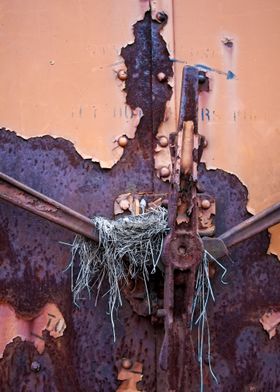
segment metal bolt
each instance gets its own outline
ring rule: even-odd
[[[180,246],[178,249],[178,254],[182,256],[186,255],[187,251],[186,252],[186,247],[184,246]]]
[[[119,146],[124,148],[128,144],[128,140],[126,136],[125,135],[121,136],[118,140],[118,142]]]
[[[157,80],[158,78],[159,82],[163,82],[167,80],[166,74],[163,72],[159,72],[157,75]]]
[[[165,12],[161,11],[160,11],[158,12],[157,12],[156,16],[156,20],[160,23],[162,23],[166,21],[167,20],[167,16]]]
[[[131,360],[127,358],[123,358],[122,361],[122,367],[126,369],[127,369],[131,368],[132,364]]]
[[[126,199],[122,199],[124,200],[121,200],[119,204],[121,209],[124,211],[129,209],[130,205],[129,201]]]
[[[126,70],[121,69],[121,70],[118,71],[117,75],[120,80],[125,81],[127,78],[127,74]]]
[[[164,136],[161,136],[159,139],[159,145],[162,147],[167,147],[168,145],[168,138]]]
[[[211,202],[209,200],[205,199],[203,201],[202,199],[201,205],[203,209],[207,209],[211,206]]]
[[[226,46],[230,48],[232,48],[234,43],[233,44],[233,39],[228,37],[225,37],[222,41],[222,43]]]
[[[198,80],[200,84],[203,84],[206,80],[206,75],[202,73],[201,72],[198,76]]]
[[[40,371],[41,369],[41,364],[39,362],[35,361],[34,360],[31,364],[31,371],[36,372],[36,373]]]
[[[170,173],[170,171],[168,167],[162,167],[160,170],[160,176],[163,178],[169,177]]]

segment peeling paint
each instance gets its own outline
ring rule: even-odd
[[[206,1],[195,3],[190,7],[183,1],[178,1],[174,6],[175,59],[185,59],[190,64],[206,65],[215,70],[224,70],[227,75],[229,70],[238,76],[228,81],[226,75],[208,71],[210,82],[210,92],[201,92],[199,106],[199,133],[206,137],[208,145],[203,154],[203,159],[209,169],[219,168],[238,176],[249,190],[248,211],[256,213],[279,201],[280,189],[279,175],[280,171],[279,149],[280,139],[279,93],[278,80],[274,77],[275,71],[280,65],[280,58],[278,54],[279,43],[277,30],[279,15],[277,1],[272,1],[269,7],[264,2],[253,12],[249,2],[245,6],[243,1],[239,0],[234,4],[235,10],[233,14],[231,1],[224,1],[218,12],[216,6],[210,7]],[[272,236],[269,252],[280,255],[280,224],[270,229]],[[180,87],[179,79],[183,64],[175,62],[176,85],[175,91],[179,101]],[[225,46],[222,40],[226,37],[230,37],[235,44],[231,47]],[[189,41],[181,37],[193,37]],[[252,26],[258,26],[257,30]]]
[[[262,325],[263,329],[268,333],[270,339],[276,335],[277,328],[280,322],[280,314],[279,310],[278,312],[271,310],[273,311],[268,311],[263,314],[259,321]]]
[[[80,155],[84,158],[99,162],[102,168],[110,168],[119,160],[124,150],[116,145],[115,139],[120,135],[127,134],[128,138],[133,138],[138,124],[141,118],[141,108],[132,110],[127,104],[122,82],[117,79],[116,70],[123,67],[123,60],[120,55],[121,48],[128,42],[133,42],[134,38],[131,26],[137,21],[143,19],[145,13],[150,7],[148,0],[136,2],[132,8],[130,0],[123,0],[121,5],[117,2],[94,2],[86,1],[81,4],[71,0],[65,9],[59,2],[50,4],[46,7],[41,1],[24,4],[13,1],[4,1],[1,7],[1,18],[6,21],[0,26],[0,32],[5,44],[1,45],[0,53],[2,58],[0,82],[1,90],[7,92],[0,97],[0,110],[1,126],[15,131],[21,136],[27,139],[31,137],[49,135],[63,138],[72,141]],[[95,17],[93,24],[92,19],[95,15],[103,15],[99,18]],[[122,23],[118,22],[121,11]]]
[[[39,353],[42,354],[45,348],[45,341],[43,335],[44,330],[49,331],[50,335],[51,336],[56,339],[62,336],[66,327],[64,319],[56,304],[47,303],[42,309],[37,316],[30,319],[24,318],[16,313],[12,306],[5,304],[0,304],[0,358],[2,358],[6,346],[13,341],[16,337],[20,337],[24,341],[29,341],[33,343]]]

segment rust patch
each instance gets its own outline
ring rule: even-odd
[[[76,392],[82,390],[109,391],[117,389],[116,361],[124,356],[131,357],[131,352],[137,361],[144,363],[144,389],[151,391],[155,390],[156,355],[155,348],[155,331],[149,320],[137,315],[125,300],[116,322],[117,344],[113,344],[111,325],[106,313],[108,303],[101,299],[95,308],[94,301],[85,299],[79,310],[72,304],[70,275],[64,270],[69,260],[69,249],[57,241],[73,242],[73,234],[41,218],[14,207],[5,202],[0,203],[0,300],[11,305],[19,317],[33,319],[47,303],[55,304],[63,315],[67,328],[60,339],[53,339],[44,333],[45,349],[40,360],[42,367],[35,380],[30,364],[37,359],[38,354],[33,344],[16,339],[7,346],[3,358],[0,362],[0,389],[5,392],[27,388],[31,390],[48,388],[53,391],[67,390]],[[77,153],[72,143],[64,139],[47,136],[32,138],[26,140],[5,129],[0,129],[0,170],[25,184],[88,217],[102,215],[112,219],[115,200],[120,194],[142,192],[149,194],[166,192],[166,187],[155,177],[153,151],[156,141],[156,130],[164,115],[165,104],[172,91],[163,82],[154,91],[150,80],[158,73],[159,66],[168,74],[172,74],[172,66],[164,43],[159,36],[160,27],[147,12],[144,19],[134,26],[135,42],[122,50],[128,71],[126,83],[127,101],[132,108],[142,107],[143,114],[134,138],[127,143],[122,158],[111,170],[101,169],[100,165],[84,159]],[[153,57],[154,67],[151,69],[151,53],[157,50],[158,54]],[[157,101],[151,105],[153,92]],[[151,46],[154,39],[156,47]],[[26,363],[22,365],[23,357]]]
[[[225,257],[221,260],[227,269],[227,285],[221,285],[219,274],[215,274],[212,281],[213,289],[215,296],[215,304],[209,305],[209,316],[208,320],[211,333],[211,351],[213,355],[213,367],[219,381],[218,387],[210,376],[206,388],[210,391],[220,390],[225,391],[244,390],[251,385],[256,385],[257,390],[271,391],[279,389],[279,379],[275,377],[280,361],[278,342],[273,345],[273,339],[269,341],[260,327],[258,319],[269,309],[279,303],[279,291],[280,267],[276,257],[265,254],[269,245],[269,236],[266,230],[232,247],[230,251],[230,257]],[[220,170],[206,170],[205,165],[201,163],[198,174],[200,189],[205,191],[216,200],[216,237],[251,216],[246,209],[248,196],[248,191],[236,176]],[[256,314],[260,317],[249,318],[251,314]],[[273,365],[270,361],[273,356]]]

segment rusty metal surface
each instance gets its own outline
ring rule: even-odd
[[[0,198],[14,205],[24,209],[34,214],[42,217],[50,221],[70,230],[75,233],[83,235],[95,241],[98,241],[98,235],[90,219],[44,195],[4,174],[0,172]]]
[[[121,47],[133,41],[132,25],[143,18],[145,11],[149,9],[149,0],[134,1],[124,0],[120,4],[111,0],[105,0],[101,2],[84,0],[80,4],[74,0],[69,0],[66,7],[61,3],[50,3],[46,6],[42,0],[32,0],[24,4],[15,0],[3,0],[1,10],[5,23],[0,26],[0,33],[3,40],[0,50],[2,59],[0,81],[1,90],[6,91],[5,97],[0,97],[0,110],[1,126],[16,131],[21,136],[26,138],[46,135],[59,136],[71,141],[80,155],[98,162],[105,168],[111,167],[119,160],[123,153],[123,148],[118,146],[117,139],[124,134],[133,139],[141,114],[141,109],[134,112],[125,102],[125,94],[122,90],[124,86],[117,76],[118,71],[125,69],[120,53]],[[120,14],[123,22],[119,23]]]
[[[191,323],[191,310],[194,292],[196,269],[202,258],[203,246],[198,234],[196,178],[196,168],[197,162],[193,161],[194,141],[197,131],[198,85],[198,70],[192,67],[185,66],[183,70],[179,119],[177,132],[173,138],[173,164],[170,187],[168,207],[168,222],[171,229],[164,242],[162,258],[165,266],[164,289],[164,323],[165,333],[160,356],[160,365],[167,372],[168,390],[182,392],[189,390],[195,390],[199,389],[197,366],[193,341],[190,329]],[[185,140],[188,136],[188,148],[186,148]],[[189,130],[190,135],[186,134]]]
[[[146,316],[141,303],[133,309],[125,299],[116,321],[117,343],[113,344],[111,325],[106,313],[106,298],[102,298],[95,308],[93,301],[85,298],[80,309],[73,307],[70,289],[70,276],[64,271],[69,259],[69,250],[57,241],[71,242],[73,235],[66,230],[3,202],[0,206],[0,300],[11,305],[20,319],[32,319],[49,302],[57,305],[65,320],[67,327],[62,337],[54,341],[46,331],[44,335],[46,349],[40,356],[32,344],[16,339],[7,346],[0,364],[0,390],[6,392],[24,390],[39,391],[82,391],[111,392],[119,388],[117,363],[124,357],[143,364],[143,389],[149,391],[169,391],[165,374],[157,366],[163,335],[163,326],[158,319],[152,324],[150,318],[140,316],[133,310],[138,309]],[[82,159],[69,141],[48,136],[26,140],[5,129],[0,130],[0,169],[21,182],[87,216],[102,215],[113,218],[114,202],[119,195],[132,192],[166,192],[168,187],[156,178],[154,170],[155,131],[164,117],[165,102],[171,97],[171,87],[155,78],[159,71],[172,76],[171,64],[164,41],[159,34],[162,24],[152,20],[148,12],[134,27],[135,43],[124,48],[122,52],[128,71],[126,84],[127,100],[132,108],[141,107],[144,113],[137,130],[135,139],[128,142],[122,158],[111,171],[103,170],[97,164]],[[275,257],[265,255],[269,241],[268,233],[264,231],[234,247],[223,261],[228,270],[228,285],[221,285],[219,273],[214,275],[213,282],[216,302],[210,305],[208,314],[212,340],[213,366],[220,382],[217,386],[209,375],[205,380],[205,390],[229,392],[252,390],[267,392],[280,390],[278,372],[280,360],[278,335],[269,341],[258,320],[270,308],[279,308],[280,298],[279,290],[280,268]],[[220,235],[249,217],[246,207],[248,198],[247,190],[237,177],[221,170],[207,170],[200,164],[198,173],[199,189],[216,199],[216,235]],[[174,295],[177,334],[174,338],[173,359],[169,361],[169,374],[176,385],[175,375],[181,362],[187,362],[183,350],[178,350],[186,337],[182,324],[181,315],[189,304],[185,300],[191,296],[192,289],[186,270],[173,277],[176,283]],[[158,309],[162,308],[163,277],[159,272],[151,283]],[[0,333],[11,326],[1,319]],[[189,372],[185,384],[196,376]],[[181,389],[189,390],[183,383]]]
[[[253,216],[238,224],[216,238],[212,238],[204,237],[203,240],[204,248],[211,253],[212,256],[219,258],[229,254],[229,248],[263,231],[268,229],[272,226],[278,224],[280,221],[280,203],[276,203],[276,204]]]
[[[248,205],[249,211],[254,215],[280,200],[280,186],[279,175],[280,171],[279,148],[280,141],[279,80],[274,78],[274,69],[280,67],[279,42],[279,19],[280,13],[278,0],[272,0],[268,3],[264,1],[250,1],[212,0],[191,1],[177,0],[173,2],[175,51],[174,58],[180,60],[175,63],[175,84],[174,92],[179,100],[181,69],[185,63],[201,65],[209,78],[210,91],[201,93],[199,103],[199,132],[205,136],[209,143],[204,153],[203,160],[209,169],[219,168],[236,175],[248,189],[249,194]],[[280,255],[280,224],[270,230],[272,234],[270,251]],[[229,70],[234,74],[225,75]]]
[[[127,357],[145,364],[143,381],[145,390],[155,391],[156,359],[154,329],[149,320],[138,316],[125,301],[116,323],[117,343],[113,344],[111,325],[106,312],[107,303],[104,297],[95,308],[93,300],[85,299],[80,309],[75,308],[72,303],[69,275],[64,271],[69,259],[69,250],[57,241],[71,242],[74,236],[63,229],[1,201],[0,209],[1,223],[1,247],[0,300],[9,303],[20,317],[33,317],[48,301],[57,304],[64,317],[67,327],[58,345],[47,346],[39,361],[45,364],[37,374],[29,372],[32,361],[37,360],[37,354],[31,344],[19,342],[10,344],[0,362],[1,382],[1,392],[16,391],[26,388],[39,391],[114,391],[118,384],[115,364],[118,358]],[[127,100],[132,107],[142,107],[144,115],[138,127],[135,139],[128,142],[121,161],[109,171],[100,169],[99,165],[83,159],[78,154],[71,143],[63,139],[47,136],[26,140],[3,128],[0,132],[0,169],[17,180],[87,216],[102,215],[112,219],[114,200],[121,194],[136,191],[151,193],[155,187],[161,191],[165,188],[154,176],[153,150],[155,145],[154,130],[164,114],[165,103],[172,91],[164,84],[158,85],[156,93],[161,101],[152,109],[159,112],[153,120],[151,103],[147,97],[152,97],[153,88],[151,82],[153,71],[151,64],[152,43],[151,23],[153,27],[153,37],[158,49],[157,62],[165,68],[165,72],[171,72],[171,63],[168,59],[164,41],[159,37],[160,25],[152,21],[148,12],[144,19],[134,25],[135,43],[123,49],[123,55],[129,69],[127,82]],[[28,376],[23,377],[23,362]],[[2,328],[8,327],[3,319]]]
[[[212,346],[211,350],[214,362],[214,368],[219,380],[218,386],[210,377],[206,381],[206,390],[229,392],[248,390],[252,387],[257,391],[276,391],[280,389],[278,370],[280,360],[279,345],[279,336],[270,341],[263,331],[258,319],[271,307],[279,308],[280,295],[279,291],[280,267],[276,257],[265,255],[269,244],[269,236],[266,230],[251,238],[233,247],[230,251],[230,258],[225,257],[222,261],[228,270],[227,279],[228,285],[221,285],[219,276],[215,275],[213,281],[215,297],[215,303],[210,305],[209,318],[212,340]],[[237,177],[221,170],[206,170],[204,165],[200,165],[199,176],[199,184],[216,199],[217,206],[216,217],[216,231],[218,236],[251,216],[246,209],[248,193],[246,188]]]
[[[249,238],[254,235],[264,230],[266,230],[270,227],[279,223],[280,221],[280,203],[277,203],[272,206],[259,213],[243,222],[233,228],[222,234],[219,238],[229,247]]]

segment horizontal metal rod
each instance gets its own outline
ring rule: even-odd
[[[32,213],[79,234],[83,235],[95,241],[98,241],[98,234],[91,220],[85,216],[31,188],[12,178],[0,172],[0,198],[14,205],[24,209]]]
[[[98,242],[98,234],[91,220],[85,216],[54,200],[10,177],[0,172],[0,198],[8,202],[70,230]],[[270,207],[235,226],[217,238],[223,241],[227,248],[247,239],[260,232],[280,222],[280,202]],[[215,241],[215,237],[211,240]]]
[[[279,223],[280,221],[280,203],[277,203],[272,206],[253,216],[230,229],[220,236],[218,238],[223,241],[226,246],[230,247],[253,236],[270,227]]]

